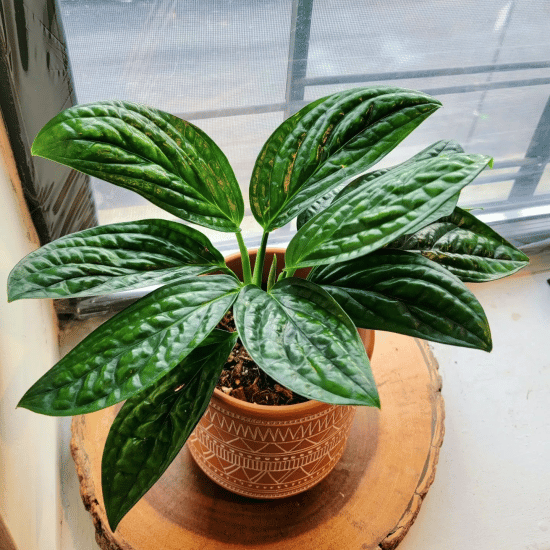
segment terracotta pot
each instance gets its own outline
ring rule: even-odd
[[[227,395],[216,389],[206,412],[187,442],[188,447],[194,459],[206,475],[224,488],[243,496],[265,499],[281,498],[300,493],[314,486],[329,474],[343,454],[356,407],[331,405],[315,401],[286,406],[270,406],[247,403]],[[359,333],[370,358],[374,348],[374,331],[360,329]],[[268,249],[264,266],[264,280],[266,280],[273,254],[277,254],[281,265],[285,249]],[[226,259],[228,264],[238,275],[242,274],[239,254]],[[250,251],[251,264],[255,262],[256,252]],[[308,270],[300,270],[296,276],[305,276]]]

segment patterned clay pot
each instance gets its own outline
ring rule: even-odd
[[[206,475],[221,486],[240,495],[263,499],[281,498],[300,493],[314,486],[327,476],[343,454],[356,407],[331,405],[314,401],[288,406],[270,406],[248,403],[229,396],[216,389],[208,408],[187,443],[192,456]],[[370,358],[374,347],[374,332],[360,329],[359,333]],[[284,249],[268,249],[265,264],[268,271],[274,252],[282,259]],[[240,270],[240,256],[236,255],[225,260],[238,275]],[[251,262],[255,261],[255,252],[250,252]],[[302,277],[308,271],[302,271]]]

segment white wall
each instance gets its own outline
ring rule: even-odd
[[[59,498],[57,433],[58,419],[35,414],[25,409],[16,409],[17,403],[31,384],[57,362],[58,352],[56,319],[51,301],[23,300],[8,304],[6,297],[6,281],[11,268],[24,256],[36,248],[39,243],[26,208],[2,120],[0,119],[0,396],[0,512],[19,550],[55,549],[59,547],[60,502]]]

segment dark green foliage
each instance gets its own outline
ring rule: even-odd
[[[413,234],[404,236],[388,245],[390,247],[418,252],[427,258],[442,265],[464,282],[485,282],[508,276],[523,268],[529,261],[527,256],[470,213],[456,206],[451,215],[443,217]]]
[[[214,330],[209,336],[176,367],[156,383],[126,401],[112,425],[104,448],[102,463],[102,481],[103,495],[110,525],[114,530],[122,518],[160,477],[176,456],[200,419],[207,407],[224,364],[237,339],[237,334]]]
[[[355,327],[347,315],[323,289],[313,283],[300,279],[289,278],[278,282],[268,294],[252,284],[242,289],[234,306],[234,316],[236,325],[244,345],[253,359],[274,379],[305,397],[337,404],[379,406],[379,400],[366,353]]]
[[[40,413],[57,416],[89,413],[117,403],[148,387],[173,368],[207,337],[234,302],[240,287],[237,280],[227,275],[213,275],[209,277],[191,277],[178,282],[166,285],[142,298],[103,324],[80,343],[28,390],[18,405]]]
[[[285,257],[286,266],[291,269],[349,260],[375,251],[398,237],[415,229],[424,222],[429,223],[437,212],[459,193],[461,189],[473,180],[490,161],[489,157],[456,153],[452,155],[415,163],[407,170],[394,175],[389,172],[364,185],[357,187],[332,203],[303,226],[290,242]]]
[[[410,168],[414,163],[427,160],[437,156],[448,155],[454,153],[463,153],[463,149],[458,143],[451,140],[442,140],[428,147],[408,160],[394,167],[372,171],[357,178],[348,183],[347,182],[341,183],[335,188],[325,194],[311,205],[308,209],[302,212],[297,218],[297,227],[299,229],[313,217],[320,212],[325,209],[335,200],[354,190],[358,186],[363,186],[375,179],[389,172],[396,176]],[[456,204],[457,196],[453,205]]]
[[[152,219],[97,227],[63,237],[26,256],[11,272],[8,283],[10,301],[25,298],[65,298],[97,295],[167,283],[191,274],[197,275],[225,267],[224,258],[203,234],[192,228],[179,223],[157,219]]]
[[[366,170],[386,155],[425,119],[442,105],[437,100],[419,92],[382,86],[378,87],[354,89],[327,97],[303,109],[280,126],[267,141],[256,162],[250,185],[250,201],[253,214],[266,231],[270,231],[287,223],[320,197],[344,181]]]
[[[419,255],[397,250],[379,250],[367,256],[333,266],[321,266],[313,270],[309,279],[323,287],[342,307],[358,327],[365,327],[405,334],[443,343],[488,350],[492,347],[488,322],[481,306],[473,294],[454,276],[443,268]]]
[[[32,149],[33,154],[64,164],[85,173],[134,191],[165,210],[185,220],[222,231],[237,231],[244,215],[244,205],[240,189],[226,157],[212,140],[197,127],[163,111],[125,101],[106,101],[76,106],[62,112],[45,125],[35,139]]]
[[[486,281],[508,275],[527,265],[527,257],[473,216],[456,206],[460,191],[490,163],[490,157],[466,154],[455,141],[439,141],[395,168],[366,172],[440,106],[440,102],[422,93],[393,87],[378,86],[348,90],[317,100],[281,124],[264,145],[255,164],[250,185],[251,210],[265,232],[252,276],[240,228],[245,210],[241,192],[227,158],[206,134],[191,124],[159,110],[123,101],[108,101],[74,107],[59,114],[39,132],[32,152],[136,192],[177,217],[209,228],[236,233],[243,257],[244,282],[239,281],[209,240],[197,230],[173,221],[145,220],[95,228],[64,237],[30,254],[13,269],[8,282],[8,299],[81,297],[155,285],[160,287],[109,320],[80,343],[27,391],[18,405],[51,416],[89,413],[125,400],[108,436],[102,463],[103,490],[108,518],[112,529],[170,465],[204,412],[222,367],[238,335],[257,364],[273,378],[301,395],[328,403],[380,406],[374,378],[356,327],[392,331],[455,345],[491,350],[491,336],[483,308],[461,281]],[[272,266],[266,291],[259,287],[269,232],[298,217],[298,230],[286,251],[284,271],[275,283],[276,260]],[[215,328],[232,305],[238,333],[231,334]],[[316,265],[307,280],[292,277],[296,268]]]

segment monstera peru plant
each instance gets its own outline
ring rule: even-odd
[[[26,256],[11,272],[8,285],[9,298],[76,298],[156,285],[154,290],[97,328],[29,389],[18,405],[45,415],[76,415],[95,411],[126,400],[110,430],[102,461],[103,496],[112,529],[170,465],[205,411],[222,368],[238,336],[254,360],[272,378],[302,396],[332,404],[380,406],[375,381],[356,327],[392,331],[430,340],[489,351],[492,345],[488,322],[481,306],[462,281],[485,282],[512,274],[527,263],[527,257],[467,211],[456,206],[459,194],[492,160],[486,156],[466,153],[455,141],[439,141],[407,161],[387,170],[367,171],[440,106],[440,102],[420,92],[381,86],[347,90],[316,100],[283,122],[262,147],[253,170],[249,191],[251,212],[264,230],[253,274],[240,227],[244,214],[244,200],[230,164],[216,144],[198,127],[160,110],[124,101],[108,101],[72,107],[52,119],[37,135],[32,152],[133,191],[182,220],[224,232],[235,232],[242,256],[243,281],[236,276],[207,237],[193,227],[172,221],[150,219],[91,228],[59,239]],[[276,281],[274,263],[266,287],[261,283],[268,234],[296,218],[298,230],[287,247],[282,273]],[[232,333],[217,329],[218,323],[232,307],[237,331]],[[313,267],[306,280],[294,277],[297,268]]]

